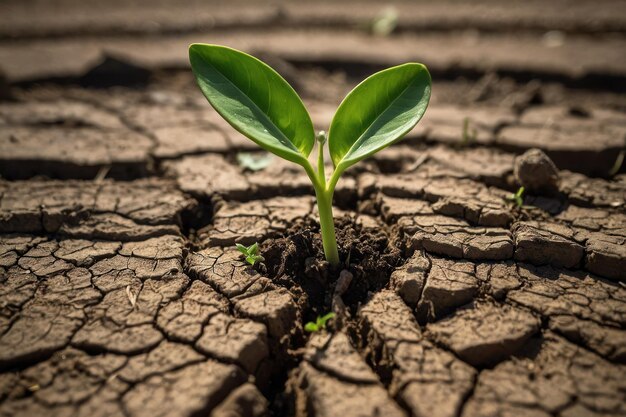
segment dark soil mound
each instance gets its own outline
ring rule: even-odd
[[[402,261],[401,253],[395,234],[387,228],[376,230],[369,229],[365,230],[351,218],[347,216],[336,221],[336,236],[339,248],[341,264],[332,268],[324,258],[322,242],[318,224],[310,219],[294,225],[283,237],[269,240],[262,245],[268,275],[278,284],[284,286],[297,296],[304,311],[310,312],[313,320],[317,314],[322,314],[330,309],[332,296],[340,272],[345,269],[353,274],[353,279],[343,298],[346,305],[354,309],[360,303],[365,301],[369,293],[378,291],[386,286],[391,273]]]

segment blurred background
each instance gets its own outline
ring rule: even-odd
[[[423,122],[409,135],[407,143],[418,146],[441,146],[448,150],[488,148],[512,156],[535,146],[545,151],[560,168],[606,179],[624,171],[622,164],[626,125],[626,2],[617,0],[434,1],[287,1],[69,0],[2,0],[0,10],[0,175],[10,180],[38,177],[91,179],[99,175],[125,180],[160,173],[165,161],[203,152],[246,150],[251,144],[233,135],[213,113],[195,86],[188,65],[187,46],[194,42],[223,44],[254,54],[278,70],[305,99],[318,129],[326,129],[335,109],[347,91],[368,74],[410,60],[425,63],[431,71],[434,83],[432,104]],[[206,130],[221,132],[219,144]],[[484,161],[485,176],[493,164]]]

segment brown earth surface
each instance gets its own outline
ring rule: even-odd
[[[183,7],[173,0],[109,2],[5,0],[0,7],[0,416],[250,417],[263,416],[333,417],[626,416],[626,164],[621,163],[626,147],[626,4],[616,0],[589,3],[579,0],[397,2],[391,6],[365,0],[307,2],[191,1]],[[266,167],[254,172],[239,162],[242,152],[265,157],[252,142],[235,132],[212,110],[195,85],[187,64],[187,45],[192,42],[224,43],[256,54],[283,74],[302,96],[318,129],[327,129],[339,101],[364,76],[383,67],[413,60],[427,64],[433,75],[433,98],[423,121],[399,143],[347,172],[338,185],[334,202],[342,267],[331,269],[322,257],[313,189],[301,168],[271,156]],[[250,268],[233,245],[258,242],[266,261]],[[391,35],[371,34],[371,20],[388,13],[399,16]],[[337,313],[325,332],[307,334],[304,324],[329,311]],[[522,184],[528,188],[522,208],[509,198]]]

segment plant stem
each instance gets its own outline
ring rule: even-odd
[[[332,265],[339,265],[339,258],[333,216],[332,204],[335,186],[337,182],[339,173],[335,171],[328,184],[326,181],[324,167],[324,162],[323,143],[318,142],[318,168],[316,172],[308,161],[303,164],[304,168],[312,182],[315,190],[320,221],[320,231],[322,238],[323,247],[326,260]]]
[[[332,202],[334,190],[316,190],[316,194],[320,221],[320,228],[323,246],[326,259],[331,265],[335,265],[339,264],[339,258],[335,232],[332,208]]]
[[[325,170],[324,163],[324,142],[320,141],[318,141],[318,177],[323,184],[327,183],[326,182]]]

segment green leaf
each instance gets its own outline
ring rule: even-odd
[[[268,151],[293,162],[303,164],[314,146],[315,136],[311,119],[298,95],[288,83],[273,69],[259,60],[245,53],[223,46],[204,44],[192,44],[189,48],[190,63],[200,89],[213,107],[230,125]]]
[[[247,247],[241,244],[237,243],[236,244],[236,248],[243,254],[247,256],[249,254],[248,249]]]
[[[235,245],[238,251],[242,253],[245,257],[246,262],[253,266],[256,262],[260,262],[265,260],[263,256],[257,255],[258,251],[258,244],[256,241],[255,243],[247,247],[241,244],[237,243]]]
[[[307,324],[306,322],[304,329],[308,332],[314,332],[319,331],[319,328],[316,324],[312,322],[308,322]]]
[[[250,265],[254,266],[255,263],[264,261],[266,259],[263,257],[264,256],[251,254],[251,255],[246,256],[246,260]]]
[[[250,245],[247,249],[249,254],[252,255],[256,255],[258,251],[258,244],[256,241],[254,244]]]
[[[377,152],[399,140],[417,124],[426,110],[431,95],[431,77],[425,66],[417,63],[408,63],[381,71],[369,77],[352,90],[341,103],[332,121],[329,131],[329,149],[334,165],[342,171],[361,160]]]

